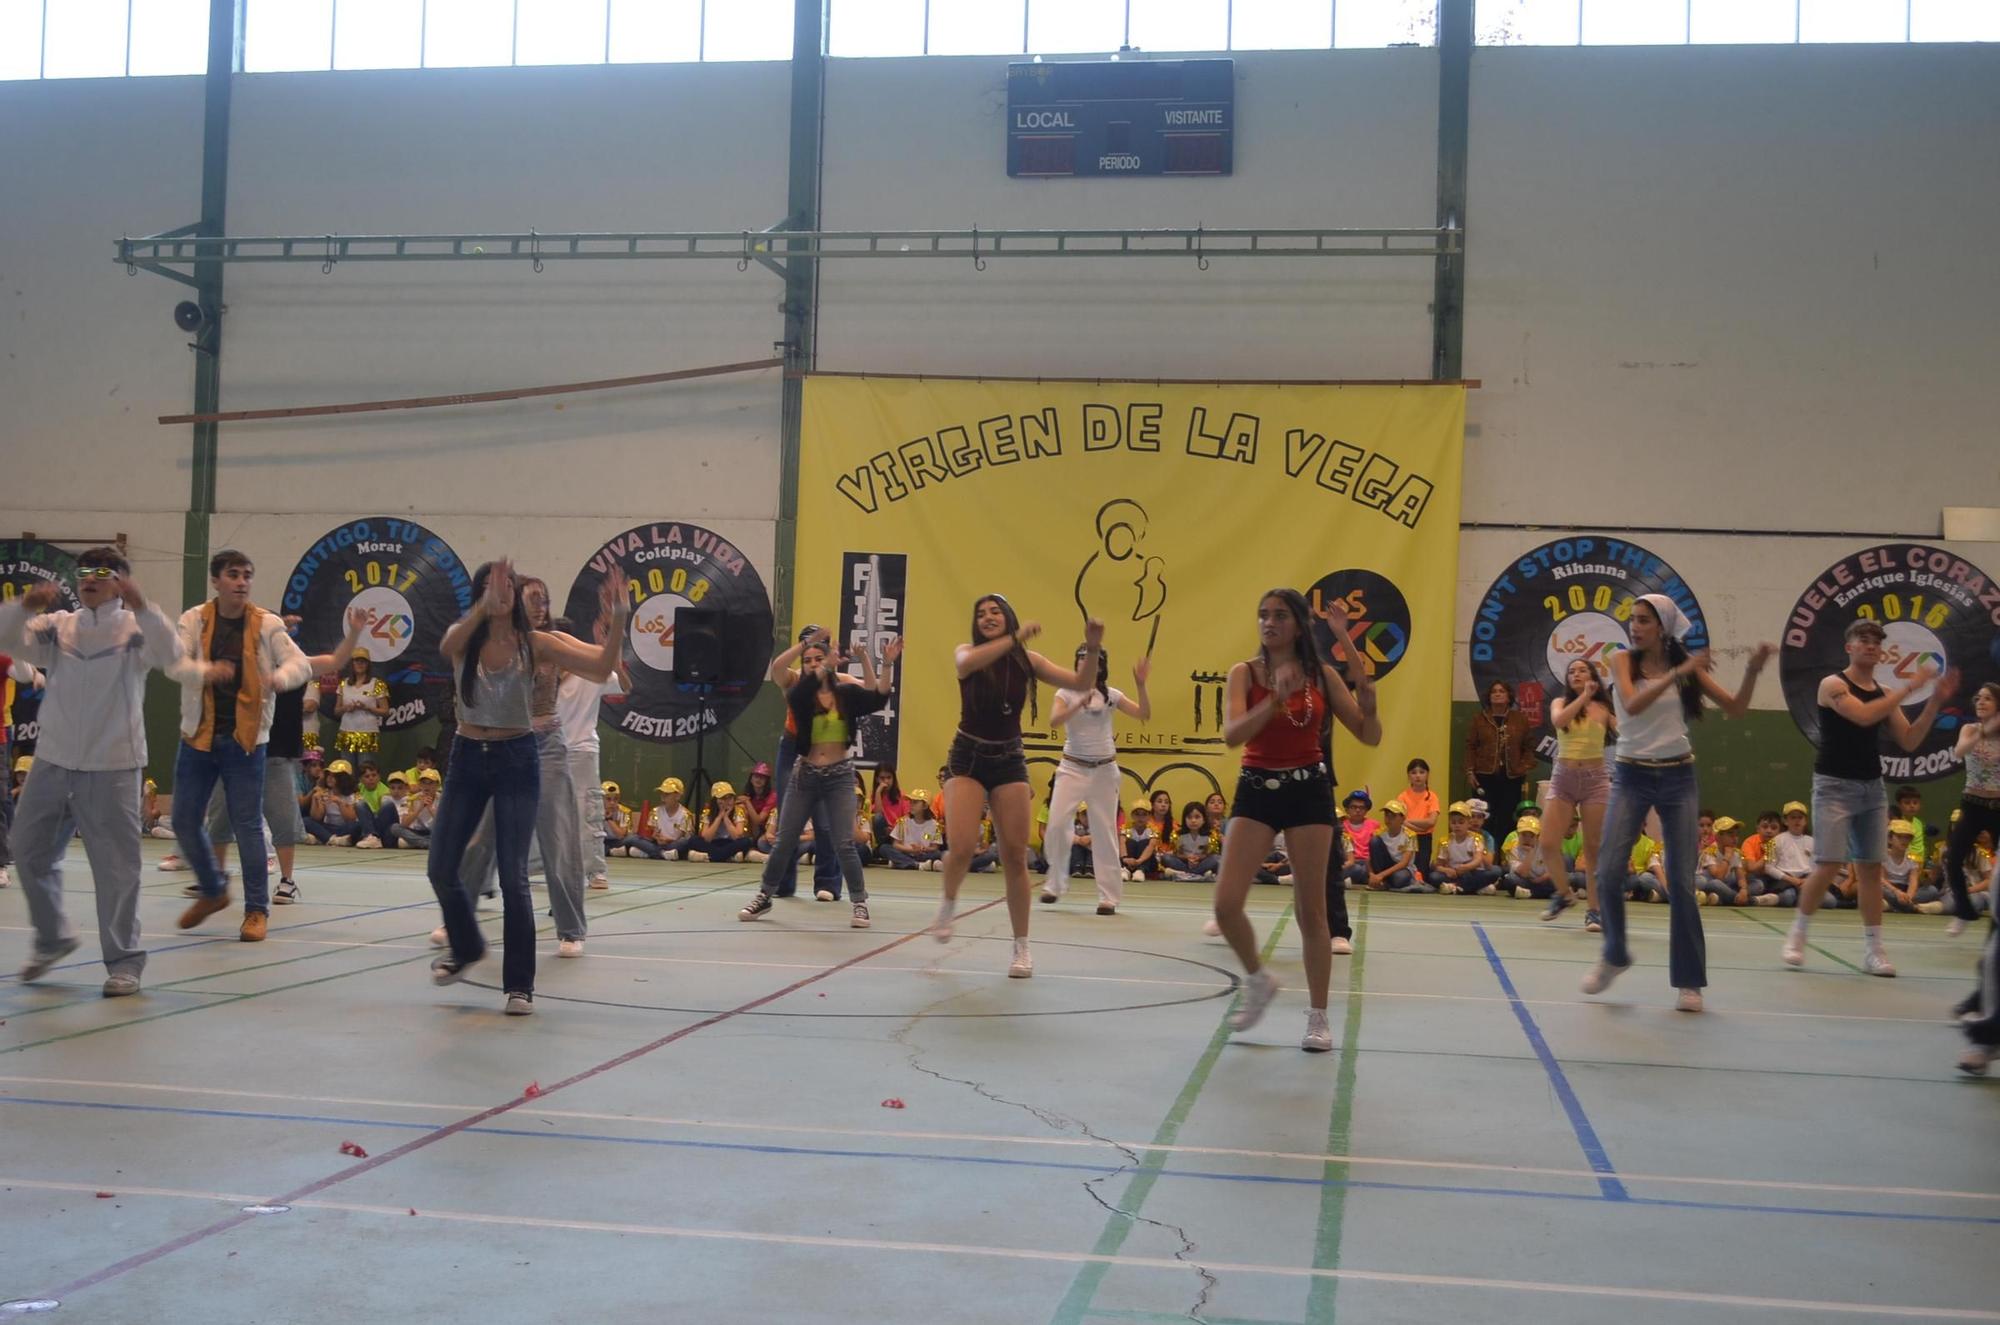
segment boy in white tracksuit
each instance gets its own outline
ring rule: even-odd
[[[1104,683],[1109,664],[1100,655],[1097,686],[1089,691],[1058,690],[1050,718],[1052,727],[1067,726],[1063,757],[1054,777],[1044,849],[1049,866],[1040,901],[1053,904],[1065,893],[1077,805],[1085,803],[1092,845],[1093,869],[1101,906],[1117,906],[1122,896],[1117,816],[1122,788],[1112,727],[1114,714],[1120,712],[1144,722],[1151,716],[1146,686],[1151,660],[1142,657],[1133,669],[1137,700]],[[1079,649],[1077,655],[1080,661],[1087,650]]]
[[[171,670],[181,657],[173,626],[129,578],[129,565],[117,548],[97,546],[79,556],[81,610],[46,611],[56,600],[53,586],[38,587],[17,601],[0,605],[0,648],[43,669],[48,682],[39,717],[38,756],[16,807],[14,842],[35,937],[21,981],[36,981],[79,945],[63,906],[61,863],[70,838],[80,827],[93,878],[107,997],[136,994],[145,962],[139,922],[141,807],[147,751],[143,720],[144,675],[151,668]]]

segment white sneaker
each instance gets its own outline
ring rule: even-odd
[[[1242,1000],[1239,1006],[1229,1014],[1228,1023],[1233,1031],[1249,1030],[1259,1021],[1280,987],[1276,979],[1266,970],[1261,969],[1246,978]]]
[[[1581,992],[1587,995],[1602,994],[1621,975],[1630,968],[1626,966],[1616,966],[1600,959],[1586,974],[1581,985]]]
[[[1879,947],[1864,952],[1862,963],[1863,972],[1872,976],[1892,978],[1897,974],[1896,968]]]
[[[1334,936],[1331,942],[1331,952],[1335,955],[1351,955],[1354,950],[1351,941],[1343,936]]]
[[[379,837],[372,834],[361,838],[355,843],[356,847],[362,849],[381,849],[383,845]]]
[[[940,908],[928,930],[939,943],[949,942],[953,934],[953,917],[955,910],[955,905],[949,902],[941,902]]]
[[[1450,896],[1460,894],[1463,890],[1458,884],[1446,880],[1438,885],[1440,895]]]
[[[353,839],[352,835],[338,835],[330,838],[327,845],[338,847],[349,847],[353,845]]]
[[[430,946],[438,948],[445,948],[449,942],[448,933],[445,927],[439,926],[432,931],[429,937]]]
[[[1679,989],[1676,1004],[1677,1010],[1690,1013],[1699,1013],[1703,1011],[1703,996],[1701,990],[1689,988]]]
[[[190,866],[175,853],[169,853],[160,860],[156,867],[159,871],[172,872],[181,872],[189,870]]]
[[[1964,919],[1954,915],[1946,926],[1945,933],[1947,937],[1957,937],[1965,931],[1967,923]]]
[[[1306,1029],[1300,1046],[1305,1052],[1320,1053],[1329,1052],[1333,1048],[1326,1010],[1318,1009],[1308,1009],[1306,1016],[1307,1020]]]
[[[815,892],[815,899],[820,902],[830,902],[835,900],[833,893],[829,890],[821,889]]]
[[[592,890],[607,890],[610,885],[606,875],[595,875],[590,877],[588,887]]]
[[[156,839],[165,840],[174,840],[175,836],[171,828],[161,825],[149,830],[146,836]]]
[[[759,864],[769,861],[769,853],[753,850],[747,853],[747,858],[749,862]]]
[[[1013,957],[1007,972],[1009,978],[1030,978],[1033,974],[1033,959],[1026,939],[1015,939]]]
[[[1204,922],[1203,933],[1208,936],[1215,937],[1222,935],[1222,931],[1218,920],[1212,916]]]
[[[1934,915],[1944,913],[1944,903],[1934,900],[1916,904],[1917,913]]]
[[[580,939],[559,940],[557,954],[558,958],[581,958],[584,954],[584,941]]]
[[[1796,968],[1802,967],[1805,961],[1805,936],[1795,930],[1788,933],[1781,948],[1781,959],[1785,965]]]
[[[1532,899],[1533,895],[1532,889],[1524,885],[1517,885],[1513,891],[1514,898],[1518,900],[1527,900]]]

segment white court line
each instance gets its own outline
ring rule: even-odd
[[[1460,1276],[1098,1254],[1071,1251],[760,1232],[442,1210],[310,1199],[293,1202],[294,1208],[380,1216],[397,1220],[416,1218],[494,1227],[628,1234],[659,1238],[1068,1264],[1102,1264],[1125,1268],[1331,1280],[1425,1288],[1450,1288],[1776,1310],[1913,1319],[1997,1322],[2000,1312],[1973,1309],[1826,1301],[1701,1292]],[[126,1188],[117,1194],[248,1204],[260,1199],[241,1195],[155,1188]],[[35,1190],[78,1192],[118,1189],[111,1186],[0,1177],[0,1185]]]
[[[927,1130],[849,1128],[821,1125],[720,1121],[637,1114],[539,1108],[532,1111],[536,1117],[715,1130],[845,1136],[860,1139],[913,1140],[1076,1148],[1122,1147],[1133,1151],[1218,1156],[1324,1166],[1328,1163],[1594,1180],[1604,1176],[1594,1170],[1310,1152],[1294,1152],[1051,1136],[1023,1136]],[[337,1097],[151,1083],[0,1075],[0,1085],[31,1085],[135,1091],[318,1105],[353,1105],[456,1114],[480,1112],[487,1105],[434,1103],[361,1097]],[[2000,1202],[2000,1193],[1914,1187],[1894,1187],[1734,1178],[1634,1174],[1621,1171],[1618,1177],[1627,1182]]]

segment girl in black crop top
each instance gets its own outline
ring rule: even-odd
[[[1037,622],[1021,623],[1010,604],[997,593],[981,597],[974,604],[970,643],[956,647],[956,666],[961,696],[961,719],[946,762],[950,777],[941,790],[947,845],[943,866],[943,898],[931,931],[940,943],[950,939],[957,895],[979,843],[981,811],[990,810],[1005,880],[1015,948],[1008,975],[1018,979],[1033,975],[1027,941],[1032,898],[1027,865],[1031,804],[1027,772],[1021,744],[1021,715],[1036,681],[1081,691],[1095,686],[1103,625],[1093,618],[1086,623],[1083,661],[1077,670],[1064,669],[1025,647],[1041,630]]]

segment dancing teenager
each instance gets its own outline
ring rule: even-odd
[[[611,620],[602,644],[592,649],[561,633],[535,630],[515,585],[511,564],[505,558],[482,565],[474,574],[472,609],[445,633],[439,652],[454,667],[458,720],[449,785],[439,804],[428,859],[428,876],[441,907],[449,950],[431,962],[432,979],[438,986],[458,982],[487,951],[462,871],[467,846],[490,803],[503,906],[503,985],[508,1016],[533,1013],[535,917],[527,880],[527,840],[537,824],[541,755],[533,718],[536,670],[549,664],[601,679],[617,665],[629,608],[623,571],[613,566],[599,588],[603,614]]]
[[[1080,693],[1096,688],[1104,623],[1093,618],[1086,623],[1082,662],[1076,670],[1062,669],[1025,646],[1041,632],[1038,622],[1021,623],[1009,602],[996,593],[975,600],[970,643],[957,646],[955,656],[962,715],[946,761],[949,778],[943,790],[946,849],[943,865],[943,897],[931,930],[940,943],[950,940],[958,893],[979,846],[981,813],[989,810],[1003,872],[1014,946],[1008,976],[1027,979],[1034,973],[1028,938],[1032,900],[1027,868],[1027,848],[1032,808],[1028,774],[1021,739],[1022,712],[1036,681]]]
[[[1617,720],[1593,664],[1576,658],[1565,669],[1565,691],[1550,703],[1550,724],[1557,732],[1557,751],[1547,807],[1542,817],[1541,849],[1556,891],[1541,919],[1552,922],[1576,901],[1563,846],[1576,820],[1581,818],[1583,843],[1576,865],[1584,879],[1586,895],[1585,930],[1601,931],[1595,867],[1602,840],[1605,815],[1610,799],[1611,773],[1605,761],[1605,746],[1616,739]]]
[[[766,676],[787,697],[805,673],[823,666],[831,636],[823,626],[811,623],[801,628],[796,643],[773,658]],[[796,720],[788,702],[776,760],[775,783],[780,811],[791,780],[791,768],[799,756],[800,734],[794,728]],[[831,852],[814,852],[814,891],[833,893],[841,884],[840,865]],[[788,899],[796,894],[796,855],[788,867],[793,871],[783,879],[775,896]],[[814,820],[812,827],[816,840],[829,832],[831,826]]]
[[[1098,915],[1112,915],[1123,898],[1116,814],[1122,783],[1112,728],[1114,713],[1121,712],[1144,723],[1151,717],[1151,702],[1146,690],[1151,659],[1142,657],[1133,666],[1136,700],[1107,684],[1108,655],[1099,654],[1095,687],[1086,690],[1058,689],[1051,712],[1050,726],[1066,728],[1062,757],[1052,780],[1044,847],[1048,868],[1039,900],[1052,905],[1066,892],[1076,813],[1079,803],[1087,807],[1093,871],[1098,893]],[[1083,666],[1088,646],[1076,650],[1077,667]]]
[[[867,928],[870,924],[864,869],[854,839],[858,810],[858,784],[851,751],[859,719],[887,706],[889,686],[881,683],[902,655],[902,641],[899,637],[885,645],[881,677],[868,650],[859,653],[864,675],[859,685],[843,674],[838,650],[830,646],[819,649],[818,666],[807,668],[786,694],[794,730],[804,735],[804,748],[794,761],[788,786],[782,795],[773,845],[764,865],[758,893],[739,913],[739,920],[756,920],[771,911],[773,894],[782,883],[792,879],[802,831],[809,821],[813,824],[815,857],[836,859],[852,904],[851,928]]]
[[[268,927],[268,859],[263,825],[267,746],[279,693],[303,687],[313,675],[311,661],[298,649],[279,616],[250,602],[255,565],[240,551],[225,549],[211,557],[209,571],[215,598],[182,614],[177,626],[182,658],[173,671],[182,684],[180,732],[173,787],[172,820],[180,855],[196,875],[199,894],[178,919],[179,928],[191,929],[232,901],[205,825],[206,808],[219,781],[239,852],[244,894],[244,916],[238,934],[245,941],[262,941]]]
[[[1242,766],[1224,845],[1214,905],[1216,924],[1248,972],[1242,1002],[1228,1019],[1233,1030],[1247,1030],[1259,1020],[1280,986],[1260,962],[1256,933],[1244,909],[1249,890],[1278,833],[1284,833],[1293,869],[1292,880],[1310,1000],[1302,1049],[1322,1053],[1332,1048],[1326,1009],[1332,956],[1327,904],[1327,869],[1337,856],[1330,723],[1336,719],[1365,745],[1377,745],[1382,737],[1373,684],[1358,667],[1352,687],[1322,653],[1311,629],[1312,611],[1301,594],[1291,589],[1272,589],[1258,601],[1259,650],[1256,658],[1234,664],[1227,679],[1224,736],[1230,748],[1243,747]],[[1358,657],[1344,612],[1335,604],[1325,617],[1349,658]]]
[[[1927,736],[1945,700],[1956,691],[1957,671],[1939,676],[1935,667],[1926,664],[1911,681],[1888,692],[1873,684],[1887,632],[1879,622],[1864,618],[1850,622],[1844,634],[1847,667],[1822,679],[1817,690],[1819,740],[1812,781],[1811,820],[1814,832],[1814,868],[1800,889],[1794,921],[1781,949],[1781,960],[1790,967],[1803,966],[1809,922],[1837,878],[1852,864],[1864,936],[1862,971],[1872,976],[1893,977],[1897,973],[1882,947],[1882,859],[1887,836],[1888,800],[1880,763],[1881,731],[1885,724],[1900,749],[1912,753]],[[1928,685],[1932,691],[1914,721],[1904,715],[1903,706],[1912,694]]]
[[[1739,718],[1747,711],[1756,680],[1774,650],[1762,643],[1753,651],[1740,687],[1733,695],[1714,678],[1708,651],[1690,655],[1682,641],[1691,624],[1668,596],[1650,593],[1638,599],[1629,620],[1630,648],[1612,656],[1613,698],[1618,740],[1598,878],[1598,900],[1603,922],[1603,953],[1581,984],[1584,994],[1600,994],[1632,964],[1626,937],[1626,895],[1634,850],[1649,809],[1659,812],[1670,909],[1670,982],[1679,990],[1677,1008],[1689,1012],[1701,1012],[1706,981],[1705,942],[1693,880],[1699,855],[1698,788],[1688,724],[1702,715],[1704,697],[1715,701],[1727,717]]]
[[[1977,914],[1968,894],[1967,872],[1980,832],[1990,832],[2000,842],[2000,683],[1986,682],[1980,686],[1973,697],[1973,721],[1963,724],[1956,739],[1955,754],[1964,764],[1965,778],[1960,806],[1952,820],[1944,850],[1944,875],[1952,897],[1952,919],[1947,926],[1947,935],[1956,937]]]
[[[81,831],[94,885],[101,959],[107,968],[104,997],[136,995],[146,960],[138,914],[141,879],[141,806],[147,751],[143,710],[146,671],[174,667],[181,655],[174,627],[130,579],[129,563],[116,548],[100,545],[78,556],[80,610],[55,612],[56,587],[45,583],[0,606],[0,649],[46,672],[36,757],[16,805],[12,840],[34,934],[28,961],[19,972],[22,983],[37,981],[80,945],[64,908],[62,862],[71,838]]]

